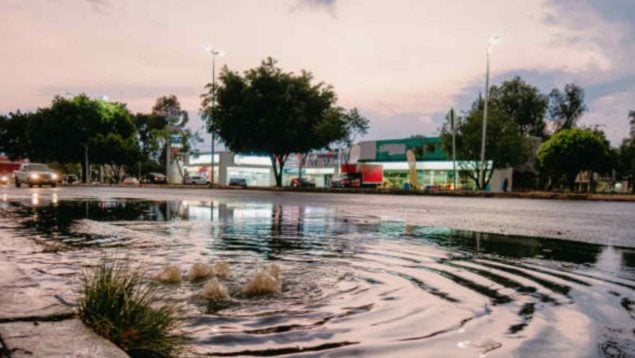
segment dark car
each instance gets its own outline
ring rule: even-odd
[[[352,184],[347,176],[336,176],[331,178],[330,187],[335,188],[341,188],[348,187]]]
[[[248,187],[247,186],[247,182],[246,179],[242,178],[231,178],[229,182],[229,186],[238,186],[244,188]]]
[[[148,184],[167,184],[167,179],[165,175],[161,173],[148,173],[142,178],[141,183]]]
[[[307,179],[303,178],[293,178],[290,183],[291,187],[313,187],[317,186],[312,182]]]
[[[77,175],[76,175],[68,174],[70,175],[65,175],[63,178],[63,182],[67,184],[74,184],[79,182],[79,179]]]

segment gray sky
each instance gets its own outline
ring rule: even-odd
[[[627,110],[635,110],[635,7],[634,0],[391,0],[151,0],[3,0],[0,4],[0,41],[3,61],[0,70],[0,112],[25,111],[48,105],[54,95],[84,92],[94,97],[106,95],[112,100],[124,102],[135,112],[149,112],[156,97],[175,93],[192,116],[192,127],[198,127],[199,96],[211,76],[211,57],[202,50],[207,43],[223,49],[227,54],[218,63],[240,71],[256,66],[267,56],[275,57],[284,69],[292,71],[310,70],[318,80],[334,85],[342,106],[359,108],[371,121],[372,127],[367,139],[403,137],[415,134],[433,135],[437,132],[444,114],[450,106],[464,111],[483,89],[486,41],[494,33],[503,37],[492,56],[492,78],[494,85],[517,74],[546,93],[569,82],[575,82],[586,90],[589,112],[582,118],[582,124],[602,126],[615,145],[628,134]]]

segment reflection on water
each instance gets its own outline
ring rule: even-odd
[[[166,299],[181,304],[194,353],[226,356],[291,354],[349,356],[473,356],[478,355],[519,356],[626,356],[635,354],[635,250],[548,239],[505,236],[408,225],[404,223],[344,214],[335,209],[309,206],[181,201],[159,202],[131,200],[70,201],[34,196],[29,201],[1,201],[2,226],[15,232],[64,244],[66,249],[54,254],[39,253],[21,256],[21,265],[30,269],[47,289],[71,298],[76,290],[80,265],[94,263],[104,250],[124,251],[154,274],[166,263],[181,266],[184,272],[195,262],[213,262],[221,258],[230,264],[231,275],[227,285],[234,300],[227,306],[210,308],[195,297],[205,283],[188,283],[164,288]],[[250,300],[239,293],[251,275],[272,261],[282,267],[282,294],[271,297]]]

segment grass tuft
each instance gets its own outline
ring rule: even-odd
[[[79,313],[82,320],[97,333],[106,338],[128,353],[132,357],[172,357],[177,355],[180,350],[185,339],[184,335],[175,332],[180,324],[176,316],[176,307],[171,305],[157,305],[158,297],[153,287],[142,283],[142,274],[132,270],[126,260],[102,259],[99,265],[90,272],[85,272],[82,278],[81,295],[79,301]]]

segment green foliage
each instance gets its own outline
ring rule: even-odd
[[[369,120],[361,115],[356,107],[348,111],[340,109],[344,126],[344,137],[334,142],[334,147],[342,150],[345,164],[348,164],[350,156],[350,151],[355,142],[358,137],[366,135],[369,129]]]
[[[491,160],[494,164],[484,172],[485,180],[485,187],[489,183],[494,169],[499,169],[518,166],[526,161],[529,147],[527,140],[521,133],[518,124],[502,111],[496,107],[492,107],[488,114],[488,120],[486,136],[486,160]],[[483,110],[478,99],[464,118],[458,120],[456,126],[456,160],[464,162],[462,170],[476,182],[480,189],[481,178],[479,172],[482,137]],[[446,123],[441,132],[441,142],[446,153],[452,153],[452,129],[450,123]]]
[[[85,273],[82,279],[81,296],[79,300],[79,313],[82,321],[103,337],[108,339],[128,353],[131,357],[172,357],[177,355],[185,338],[180,334],[174,332],[179,326],[175,308],[168,305],[156,306],[158,296],[152,287],[142,284],[142,276],[130,268],[126,262],[113,259],[102,259],[99,265],[90,273]]]
[[[632,190],[635,194],[635,137],[624,140],[618,150],[618,164],[617,169],[618,175],[623,178],[627,179],[631,182]]]
[[[540,146],[538,152],[538,159],[543,170],[547,174],[557,183],[564,177],[570,189],[572,189],[578,174],[582,171],[600,172],[607,169],[607,164],[610,159],[610,150],[607,139],[600,132],[589,129],[574,129],[562,129]]]
[[[548,104],[548,99],[546,95],[541,94],[537,88],[528,84],[518,76],[510,80],[504,82],[499,86],[492,86],[489,99],[491,107],[496,107],[518,125],[522,134],[543,137],[545,134],[545,123],[544,119]]]
[[[346,134],[345,123],[339,110],[334,107],[336,96],[332,88],[321,83],[313,84],[311,74],[304,71],[299,75],[285,72],[277,66],[273,59],[268,58],[258,67],[247,71],[242,75],[225,67],[220,76],[220,85],[216,90],[216,103],[212,114],[212,87],[206,86],[211,91],[203,95],[202,111],[212,131],[219,136],[228,148],[235,152],[251,153],[267,153],[271,159],[277,186],[281,186],[283,168],[290,153],[306,153],[311,150],[325,147],[333,141],[343,138]]]
[[[81,163],[85,181],[87,172],[86,163],[88,158],[92,158],[98,164],[110,164],[119,166],[130,163],[129,156],[135,157],[138,150],[135,140],[136,127],[128,110],[123,104],[113,103],[92,99],[83,94],[73,98],[55,97],[50,107],[38,110],[32,117],[28,131],[31,139],[31,146],[30,159],[41,161],[56,161],[64,163]],[[117,144],[116,148],[109,147]]]
[[[576,127],[579,119],[587,109],[586,105],[584,103],[584,90],[580,87],[572,83],[571,84],[567,84],[562,92],[557,89],[553,89],[549,96],[549,113],[556,126],[556,132],[565,129],[571,129]]]
[[[32,118],[32,114],[18,112],[10,113],[6,116],[0,115],[0,152],[4,152],[11,160],[15,160],[28,157],[31,149],[31,142],[28,130]]]

